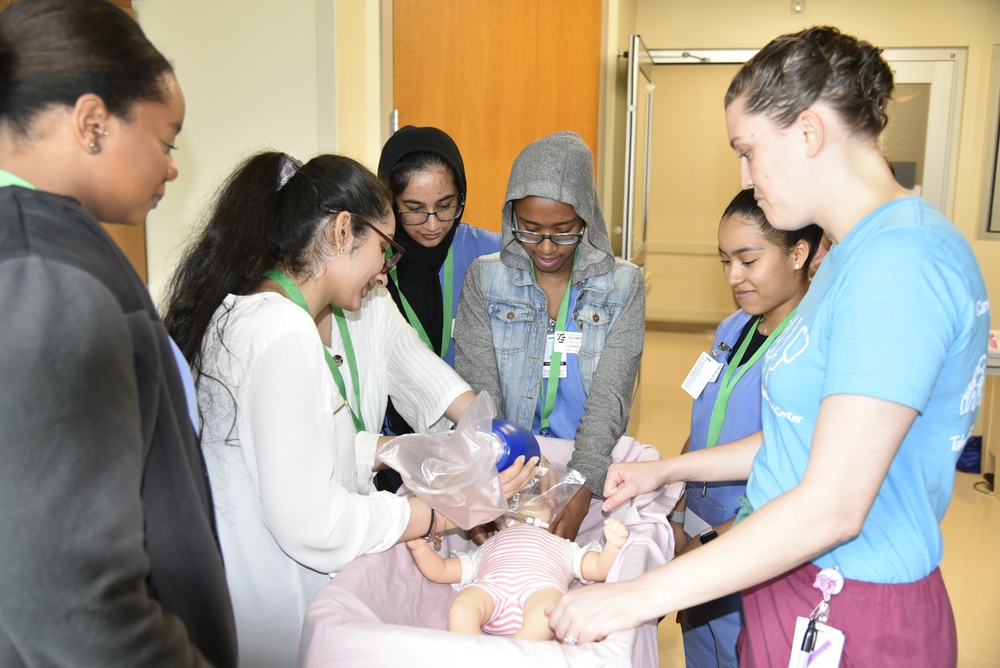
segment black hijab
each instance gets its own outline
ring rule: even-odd
[[[427,334],[436,351],[440,350],[442,336],[443,308],[441,287],[438,275],[454,239],[460,219],[455,221],[448,233],[435,248],[426,248],[411,238],[396,214],[395,240],[407,250],[396,268],[399,286]],[[441,161],[445,163],[454,178],[460,201],[464,202],[466,195],[466,180],[463,160],[456,144],[448,134],[434,127],[405,126],[392,135],[383,148],[378,167],[378,175],[393,189],[393,210],[397,209],[395,198],[400,195],[411,175]],[[388,289],[400,312],[406,317],[397,287],[390,280]]]

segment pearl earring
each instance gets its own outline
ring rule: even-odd
[[[108,130],[102,129],[95,125],[93,129],[93,133],[95,134],[95,140],[90,142],[88,146],[92,152],[95,154],[100,152],[100,148],[96,141],[96,137],[105,137],[109,136]]]
[[[801,265],[797,263],[794,265],[794,269],[796,270],[799,270],[801,267]]]

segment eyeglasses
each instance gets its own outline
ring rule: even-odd
[[[519,229],[516,211],[513,214],[514,226],[513,235],[521,244],[536,245],[541,243],[547,239],[556,245],[563,246],[570,246],[578,244],[582,240],[583,232],[571,233],[559,233],[547,235]]]
[[[390,253],[385,259],[380,274],[386,274],[397,265],[400,260],[405,253],[405,249],[393,239],[382,232],[373,224],[366,220],[361,221],[367,225],[386,241],[390,245],[384,253]]]
[[[523,244],[534,245],[540,244],[547,239],[556,245],[565,246],[571,246],[580,243],[583,236],[583,232],[575,233],[561,233],[546,235],[534,232],[527,231],[515,228],[512,233],[516,239]]]
[[[426,223],[431,215],[435,216],[439,222],[444,223],[451,222],[460,218],[464,207],[464,201],[460,201],[459,204],[443,208],[436,211],[397,211],[401,221],[404,225],[411,226],[418,226]]]

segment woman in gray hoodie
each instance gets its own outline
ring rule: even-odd
[[[481,257],[471,264],[465,279],[455,326],[455,368],[477,392],[487,390],[498,406],[498,416],[529,428],[536,434],[575,440],[575,451],[568,465],[586,476],[586,484],[549,529],[561,536],[574,540],[593,496],[601,497],[612,450],[626,429],[644,338],[645,300],[643,273],[637,266],[613,256],[594,181],[591,150],[576,133],[559,132],[532,142],[519,154],[512,168],[503,209],[501,252]],[[549,367],[560,371],[550,376]]]

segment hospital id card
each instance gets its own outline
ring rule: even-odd
[[[577,354],[581,348],[582,344],[582,332],[568,332],[560,331],[553,334],[554,337],[553,350],[557,352],[561,352],[565,354]]]
[[[542,378],[547,380],[550,376],[551,357],[555,343],[555,334],[551,333],[547,335],[546,349],[543,361]],[[568,367],[567,360],[564,353],[560,361],[559,378],[566,378],[568,375]]]
[[[709,354],[702,352],[681,386],[693,399],[697,399],[701,394],[706,386],[717,379],[724,365],[712,358]]]
[[[788,668],[839,668],[845,640],[843,632],[826,624],[817,621],[812,623],[812,629],[810,629],[810,618],[798,617],[796,622]],[[806,637],[808,631],[810,637]]]

